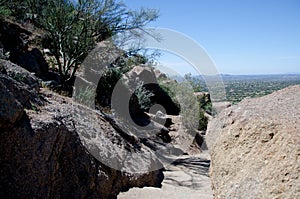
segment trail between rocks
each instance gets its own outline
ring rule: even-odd
[[[210,181],[208,174],[210,162],[208,152],[206,152],[196,155],[185,155],[178,157],[178,159],[170,165],[165,165],[166,171],[164,171],[164,179],[161,188],[146,187],[142,188],[133,188],[126,192],[121,193],[118,195],[118,199],[158,199],[156,198],[165,199],[183,199],[181,198],[196,199],[203,198],[208,199],[213,198]]]

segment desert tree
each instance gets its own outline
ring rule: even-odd
[[[84,59],[97,43],[105,40],[119,33],[126,31],[143,28],[148,23],[157,19],[159,13],[155,10],[143,8],[137,11],[130,10],[121,2],[114,0],[80,0],[76,1],[66,0],[26,0],[26,4],[29,15],[36,26],[44,30],[45,34],[44,39],[46,45],[54,56],[63,85],[70,83],[74,77],[77,70]]]

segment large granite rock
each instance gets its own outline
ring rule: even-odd
[[[299,180],[300,167],[300,85],[296,85],[273,93],[263,97],[251,99],[246,99],[240,103],[224,110],[208,125],[207,140],[211,155],[211,167],[210,174],[215,198],[300,198],[300,178]]]
[[[132,187],[153,186],[160,186],[163,177],[161,164],[155,157],[152,151],[128,132],[123,130],[103,115],[84,106],[73,102],[70,98],[66,98],[44,89],[31,93],[33,89],[22,81],[18,81],[6,75],[6,71],[1,69],[0,80],[0,166],[0,198],[116,198],[117,194]],[[36,109],[26,108],[28,102]],[[27,92],[29,96],[26,101],[23,94]],[[33,96],[36,100],[30,100]]]

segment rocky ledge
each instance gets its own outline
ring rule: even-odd
[[[237,105],[228,108],[224,110],[208,125],[207,140],[211,155],[211,163],[210,174],[215,198],[300,198],[300,178],[299,180],[300,167],[300,84],[281,90],[260,98],[246,99]]]
[[[151,150],[126,134],[120,132],[102,115],[79,104],[73,103],[71,99],[63,97],[45,89],[39,89],[39,80],[29,72],[8,61],[0,61],[0,68],[0,198],[116,198],[118,193],[133,187],[154,186],[159,187],[163,178],[162,167],[159,161],[153,158],[148,158],[146,163],[140,157],[153,157]],[[128,161],[123,155],[135,151],[138,155],[134,161]],[[113,165],[102,160],[115,161],[119,165],[114,168],[107,165]],[[132,168],[142,168],[139,173],[132,173]],[[101,162],[96,157],[102,157]],[[152,168],[161,168],[156,170]]]

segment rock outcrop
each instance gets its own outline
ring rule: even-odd
[[[2,128],[9,127],[20,119],[23,114],[23,108],[21,104],[13,96],[2,82],[0,82],[0,97],[1,95],[0,102],[0,121],[1,121],[0,125],[0,129]]]
[[[82,105],[75,103],[69,98],[65,98],[45,89],[35,90],[34,86],[26,83],[38,81],[29,72],[7,61],[1,61],[0,90],[0,198],[112,198],[116,198],[118,193],[131,187],[154,186],[160,186],[163,176],[160,162],[154,158],[152,151],[138,140],[132,138],[129,132],[120,132],[104,116]],[[14,71],[18,74],[10,72],[11,67],[15,67]],[[139,173],[133,173],[137,168],[141,168]],[[147,161],[143,161],[143,157],[147,157]]]
[[[244,100],[240,103],[224,110],[208,125],[207,140],[211,155],[211,167],[210,174],[215,198],[300,198],[300,178],[299,180],[300,167],[300,85],[296,85],[273,93],[263,97]]]
[[[18,24],[7,20],[0,19],[0,48],[4,54],[9,54],[9,60],[25,68],[29,71],[34,73],[40,77],[47,77],[49,70],[48,72],[49,67],[40,50],[34,47],[33,42],[34,44],[34,39],[36,35],[22,27]]]

